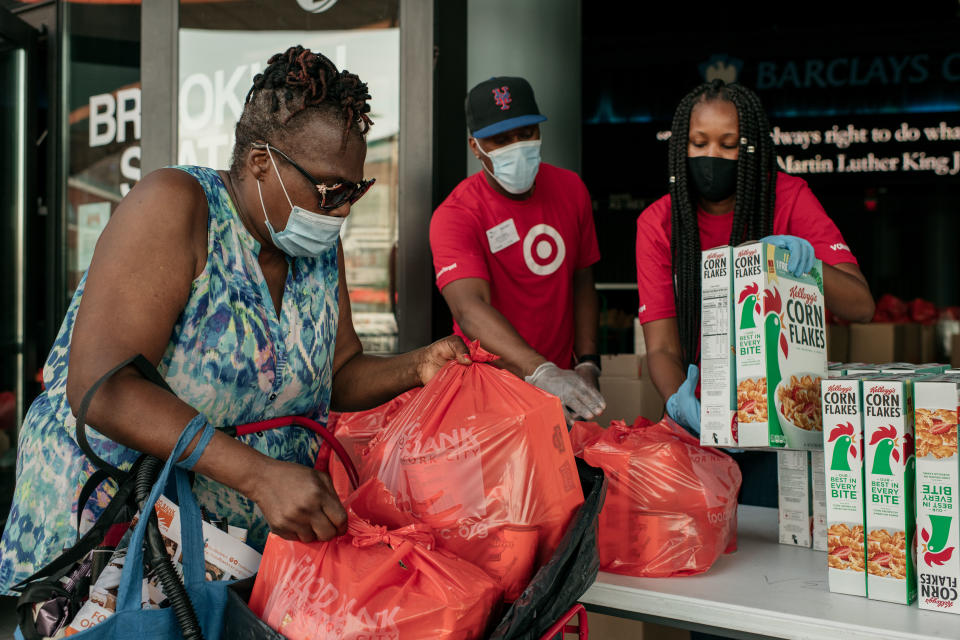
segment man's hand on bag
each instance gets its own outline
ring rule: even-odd
[[[531,375],[527,376],[525,380],[541,389],[558,397],[564,407],[569,422],[578,419],[589,420],[602,413],[606,406],[604,399],[597,389],[591,386],[579,375],[573,371],[561,369],[551,362],[543,362]]]
[[[263,470],[251,479],[251,489],[245,494],[255,502],[263,513],[272,532],[284,538],[304,542],[325,541],[347,532],[347,515],[337,496],[336,492],[328,475],[299,464],[269,459],[265,462]]]
[[[764,238],[760,241],[772,244],[778,247],[788,250],[790,254],[787,269],[791,274],[798,277],[809,273],[813,266],[816,258],[814,248],[810,242],[800,237],[787,235],[772,235]]]
[[[578,364],[574,367],[574,371],[589,385],[593,388],[599,391],[599,384],[600,368],[593,362],[585,361]]]
[[[695,393],[699,377],[699,371],[696,365],[691,364],[688,368],[687,378],[675,393],[667,400],[666,407],[667,414],[676,422],[696,435],[700,435],[700,413],[701,409],[700,400],[696,397]]]
[[[417,373],[421,384],[426,385],[449,361],[454,360],[465,366],[471,363],[467,348],[460,336],[450,335],[419,350],[417,361]]]

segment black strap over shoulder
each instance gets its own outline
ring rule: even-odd
[[[111,369],[95,382],[85,394],[82,400],[77,414],[76,425],[76,440],[80,448],[90,461],[108,476],[120,482],[128,477],[128,473],[121,470],[106,462],[93,451],[86,437],[86,415],[96,391],[108,380],[120,370],[130,365],[134,366],[143,377],[172,393],[173,391],[152,365],[140,353],[125,360]],[[92,492],[92,488],[88,491]]]
[[[94,383],[84,396],[77,413],[76,440],[81,450],[98,469],[88,479],[81,490],[77,505],[77,525],[79,530],[83,509],[98,486],[109,479],[116,480],[117,492],[92,526],[75,544],[31,576],[10,588],[21,593],[16,604],[20,630],[26,640],[42,640],[41,634],[37,631],[33,609],[35,604],[47,602],[55,598],[62,598],[67,609],[68,617],[72,618],[85,596],[75,589],[71,592],[64,588],[63,579],[76,569],[89,553],[102,543],[112,525],[130,521],[139,509],[136,500],[137,474],[148,458],[145,454],[138,457],[129,471],[123,471],[107,463],[93,451],[86,437],[86,415],[95,393],[109,379],[124,367],[133,365],[143,377],[168,391],[174,393],[153,366],[140,353],[115,366]]]

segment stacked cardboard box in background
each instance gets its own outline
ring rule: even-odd
[[[624,420],[630,425],[639,415],[656,423],[663,417],[664,403],[653,383],[646,366],[646,353],[631,354],[601,355],[602,372],[599,379],[600,389],[608,407],[596,421],[604,426],[608,426],[611,420]],[[643,347],[641,332],[639,346]]]
[[[912,363],[929,362],[937,359],[936,338],[936,325],[923,325],[915,323],[878,323],[858,324],[854,323],[845,328],[835,324],[830,327],[831,343],[831,360],[847,360],[871,363],[894,362],[908,362]],[[842,334],[848,333],[845,345]]]

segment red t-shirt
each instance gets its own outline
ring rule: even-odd
[[[637,228],[636,255],[639,299],[639,320],[643,323],[676,316],[675,308],[671,246],[671,198],[666,194],[642,212],[638,219]],[[803,179],[778,172],[773,229],[774,235],[791,235],[803,238],[812,244],[817,258],[830,265],[857,262],[836,226],[826,213]],[[724,215],[711,215],[698,208],[698,222],[702,250],[729,244],[733,221],[733,211]]]
[[[573,271],[593,265],[600,257],[593,220],[591,200],[583,182],[574,172],[541,163],[533,195],[525,201],[512,200],[494,191],[481,171],[462,181],[437,209],[431,219],[430,238],[438,289],[461,278],[482,278],[490,283],[491,305],[497,309],[532,348],[559,367],[568,368],[572,365],[574,337]],[[455,334],[465,337],[456,321],[454,327]]]

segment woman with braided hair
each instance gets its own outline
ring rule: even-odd
[[[110,483],[104,483],[85,504],[78,504],[81,488],[95,469],[75,439],[77,406],[91,384],[113,367],[139,352],[155,365],[176,396],[145,380],[128,366],[98,390],[86,416],[91,452],[124,470],[143,452],[166,459],[185,424],[197,417],[217,428],[295,414],[325,422],[331,406],[343,411],[369,408],[428,380],[448,361],[470,362],[461,339],[452,337],[407,354],[382,359],[364,355],[352,322],[338,231],[350,208],[373,183],[363,178],[370,95],[358,76],[339,70],[324,56],[296,46],[270,59],[267,68],[255,78],[236,128],[236,143],[229,172],[191,166],[161,169],[145,177],[119,204],[97,245],[90,268],[78,288],[44,369],[45,391],[34,401],[21,428],[14,502],[0,548],[0,591],[6,592],[75,542],[78,511],[85,530],[109,501]],[[218,430],[197,463],[194,490],[201,505],[236,526],[248,529],[248,543],[261,548],[268,531],[304,541],[326,540],[345,530],[346,516],[327,475],[311,469],[320,445],[314,433],[291,427],[233,438]]]
[[[640,311],[652,380],[665,400],[669,416],[698,434],[700,428],[699,375],[700,339],[701,251],[718,246],[736,245],[752,239],[762,239],[791,250],[789,269],[796,274],[809,272],[815,258],[822,259],[825,302],[830,311],[842,318],[864,322],[873,317],[874,303],[867,284],[850,249],[803,179],[778,172],[769,123],[757,96],[745,86],[715,80],[697,87],[683,98],[675,112],[669,144],[669,193],[649,206],[638,218],[637,265]]]

